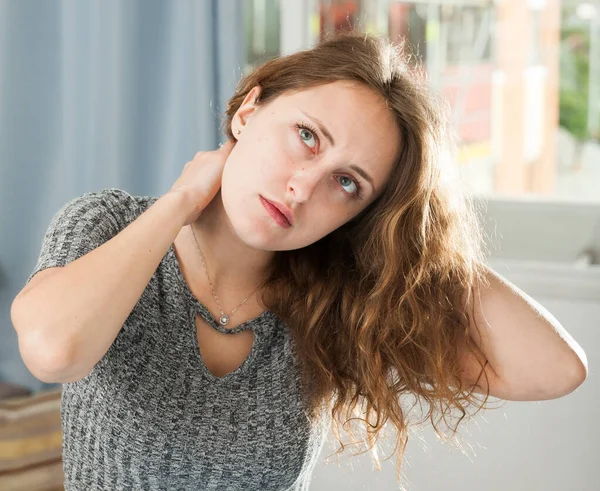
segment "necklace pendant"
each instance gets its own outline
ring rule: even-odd
[[[229,319],[228,315],[224,314],[220,317],[219,321],[221,325],[227,325],[229,321]]]

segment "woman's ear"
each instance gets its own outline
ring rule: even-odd
[[[255,103],[260,95],[261,91],[261,87],[257,85],[252,88],[246,95],[242,103],[232,118],[231,127],[232,132],[235,138],[238,139],[258,106]]]

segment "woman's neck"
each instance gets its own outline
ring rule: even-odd
[[[198,219],[190,225],[189,239],[197,250],[194,235],[205,261],[212,284],[217,292],[226,291],[233,295],[237,293],[248,293],[264,279],[269,266],[274,256],[274,252],[254,249],[243,242],[236,234],[224,209],[220,191],[202,212]],[[198,264],[202,264],[200,258],[200,252],[198,252]],[[201,275],[205,273],[201,268]]]

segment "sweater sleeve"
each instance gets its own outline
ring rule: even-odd
[[[115,188],[108,188],[98,192],[88,192],[69,201],[58,210],[51,220],[43,239],[39,256],[33,271],[25,283],[29,283],[38,272],[51,267],[62,267],[79,258],[111,239],[135,219],[137,212],[137,203],[133,196],[126,192]]]

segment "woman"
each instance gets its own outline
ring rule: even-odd
[[[309,50],[267,62],[241,81],[227,108],[224,126],[229,141],[216,151],[197,153],[167,194],[159,198],[133,196],[117,188],[86,194],[67,203],[54,217],[45,236],[38,264],[10,311],[25,364],[41,380],[62,383],[63,454],[66,489],[306,489],[330,422],[347,423],[354,417],[364,420],[370,449],[388,419],[398,432],[398,473],[407,438],[409,421],[400,401],[403,395],[414,395],[430,404],[428,419],[457,410],[461,421],[478,393],[511,400],[543,400],[567,395],[584,381],[587,369],[585,354],[559,323],[539,304],[485,266],[477,218],[467,198],[459,193],[449,159],[452,141],[443,104],[427,91],[424,81],[405,64],[399,47],[361,33],[336,36]]]

